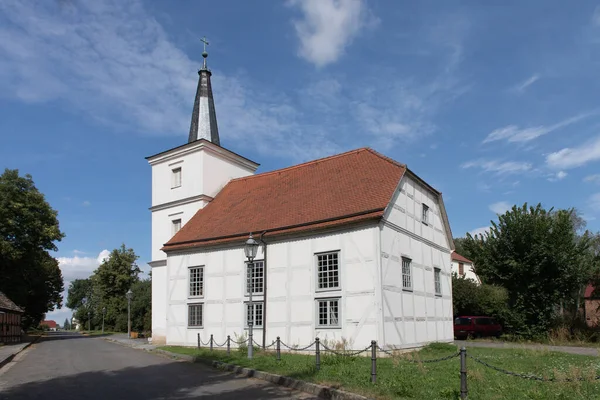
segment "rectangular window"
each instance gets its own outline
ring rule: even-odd
[[[336,299],[317,299],[317,326],[322,327],[340,327],[340,299],[338,298]]]
[[[188,304],[188,327],[203,327],[203,304]]]
[[[172,235],[175,235],[181,228],[181,219],[177,219],[172,221]]]
[[[442,294],[441,285],[441,273],[440,269],[436,268],[434,268],[434,277],[435,293],[436,295],[440,295]]]
[[[464,263],[459,263],[459,265],[458,272],[459,276],[463,276],[464,274]]]
[[[264,290],[264,261],[254,261],[253,266],[247,263],[246,272],[246,280],[247,284],[246,289],[246,295],[248,295],[251,288],[253,294],[263,294]]]
[[[181,167],[179,167],[172,170],[172,179],[171,186],[172,188],[176,188],[181,186],[181,177],[182,171]]]
[[[412,283],[411,264],[411,260],[407,258],[403,257],[402,258],[402,288],[405,289],[412,289]]]
[[[427,205],[423,204],[422,205],[422,222],[427,225],[428,223],[429,225],[429,208]]]
[[[203,297],[203,288],[204,278],[203,274],[204,270],[204,267],[190,267],[189,270],[189,297]]]
[[[251,307],[250,303],[246,303],[246,326],[249,326],[249,322],[252,321],[253,323],[253,327],[263,327],[263,302],[253,302]]]
[[[317,254],[317,286],[318,290],[336,289],[340,287],[339,270],[339,252],[330,252],[332,253]]]

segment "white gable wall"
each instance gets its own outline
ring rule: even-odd
[[[290,345],[307,345],[317,337],[323,340],[339,341],[345,337],[355,349],[368,346],[371,340],[380,340],[377,329],[381,313],[378,252],[379,228],[374,226],[267,244],[267,306],[266,311],[267,345],[280,336],[283,342]],[[168,258],[166,279],[168,283],[166,302],[167,316],[167,344],[196,345],[198,332],[205,343],[212,333],[217,343],[222,343],[229,334],[232,338],[248,330],[244,327],[245,295],[245,259],[242,247],[215,250],[191,252],[182,254],[172,253]],[[317,292],[316,267],[316,253],[339,250],[341,289],[324,292]],[[336,328],[316,328],[317,310],[315,298],[340,297],[340,326]],[[188,267],[204,265],[205,290],[203,299],[188,299]],[[187,305],[194,303],[204,303],[204,328],[188,328],[187,323]],[[254,340],[262,344],[262,329],[255,329]],[[253,301],[262,300],[262,296],[253,296]],[[260,251],[257,260],[264,258]]]
[[[451,285],[451,262],[449,245],[437,195],[424,185],[409,175],[405,174],[381,224],[381,244],[383,324],[383,339],[387,345],[410,348],[419,346],[432,341],[453,341]],[[412,289],[403,289],[402,272],[402,256],[411,259]],[[434,281],[434,268],[441,269],[441,296],[435,294]],[[426,226],[421,220],[423,202],[429,207],[429,222]]]
[[[452,273],[456,273],[459,277],[465,277],[466,279],[470,279],[476,282],[476,283],[481,284],[481,282],[478,276],[475,272],[474,267],[472,263],[463,262],[463,269],[464,275],[459,275],[459,264],[460,262],[456,260],[452,260],[452,266],[451,264]]]

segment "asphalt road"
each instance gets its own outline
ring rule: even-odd
[[[211,369],[201,365],[175,361],[165,357],[126,347],[97,338],[91,338],[78,335],[56,335],[40,341],[18,355],[11,363],[0,369],[0,400],[51,399],[135,400],[152,399],[223,399],[315,399],[310,395],[249,378],[244,378]]]

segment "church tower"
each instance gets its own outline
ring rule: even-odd
[[[198,72],[198,82],[187,143],[146,158],[152,169],[152,197],[150,210],[152,214],[152,259],[149,263],[152,269],[152,330],[154,343],[164,343],[167,326],[177,325],[177,321],[169,322],[167,313],[170,297],[167,275],[168,262],[166,253],[161,250],[164,244],[199,210],[206,206],[231,179],[252,175],[258,169],[258,164],[221,146],[211,85],[211,72],[207,66],[206,39],[201,39],[204,43],[203,66]]]

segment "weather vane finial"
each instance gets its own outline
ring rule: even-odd
[[[208,56],[208,54],[206,50],[206,46],[210,44],[206,38],[207,37],[204,37],[199,40],[202,42],[203,42],[203,51],[202,55],[204,59],[203,64],[203,69],[207,69],[206,63],[206,59]]]

